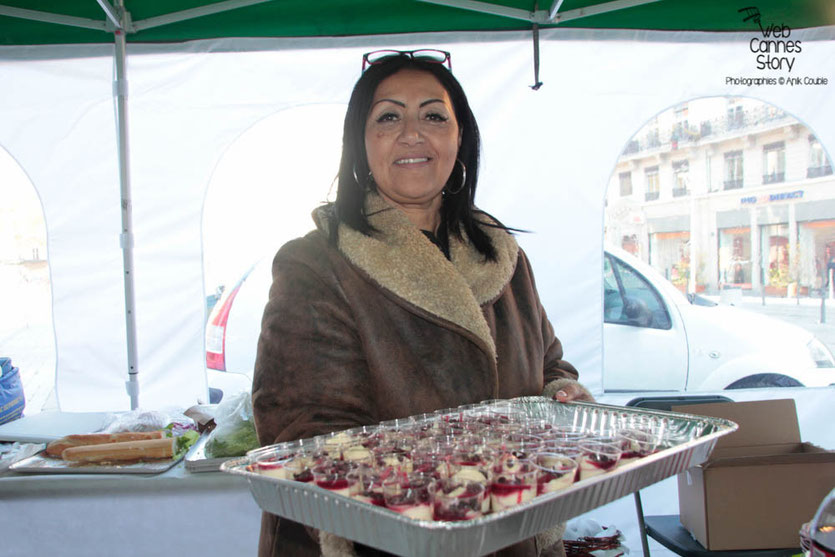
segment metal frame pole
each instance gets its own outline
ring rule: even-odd
[[[114,92],[116,106],[121,203],[121,216],[122,226],[120,241],[123,254],[126,329],[128,372],[126,387],[130,400],[132,410],[139,407],[139,395],[136,320],[135,315],[134,267],[133,258],[133,235],[128,126],[128,89],[126,75],[126,38],[124,28],[114,30],[115,47],[114,58],[115,65]]]

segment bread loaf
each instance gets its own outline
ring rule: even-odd
[[[158,430],[147,432],[129,432],[111,433],[73,434],[51,442],[47,446],[45,452],[48,456],[57,457],[61,457],[64,450],[73,447],[130,441],[146,440],[151,439],[161,439],[167,436],[163,430]]]
[[[108,443],[96,445],[88,445],[68,448],[63,451],[62,457],[65,461],[93,463],[102,462],[120,462],[172,458],[175,451],[176,438],[163,438],[161,439],[153,439]]]

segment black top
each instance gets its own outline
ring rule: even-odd
[[[421,230],[426,237],[441,250],[445,257],[450,261],[449,240],[448,233],[446,232],[446,228],[442,226],[438,229],[442,231],[440,235],[437,235],[430,231],[426,230]]]

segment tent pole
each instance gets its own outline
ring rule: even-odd
[[[124,29],[116,29],[114,33],[115,41],[115,70],[114,93],[116,105],[121,201],[121,211],[122,229],[120,240],[123,255],[128,371],[127,392],[130,396],[131,410],[137,409],[139,395],[136,324],[135,313],[132,209],[129,164],[128,113],[127,101],[128,95],[126,73],[126,34]]]
[[[540,55],[539,42],[539,26],[537,23],[533,23],[532,30],[534,65],[534,83],[530,88],[536,91],[543,85],[539,78]],[[535,11],[538,11],[538,2],[535,2],[534,7]]]

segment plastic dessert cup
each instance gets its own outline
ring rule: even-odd
[[[305,483],[313,480],[311,469],[314,464],[314,458],[308,453],[303,450],[299,449],[297,450],[281,450],[266,454],[253,463],[253,469],[259,473],[266,476],[282,479],[293,480]]]
[[[636,429],[630,429],[619,430],[618,436],[622,439],[622,453],[618,465],[618,467],[631,463],[651,454],[656,451],[659,441],[658,437],[650,433]]]
[[[432,492],[433,508],[433,518],[437,521],[456,521],[469,520],[481,517],[483,513],[483,504],[485,496],[485,486],[481,483],[449,478],[435,481]]]
[[[575,481],[578,465],[576,461],[563,454],[540,452],[535,456],[535,462],[539,468],[537,479],[538,486],[537,495],[559,491],[571,486]]]
[[[498,458],[491,470],[490,494],[491,510],[497,512],[532,500],[537,495],[537,466],[529,460],[520,460],[507,453]]]
[[[403,473],[407,474],[412,472],[413,467],[413,463],[410,455],[400,450],[395,449],[391,447],[379,447],[373,451],[374,458],[373,461],[373,466],[381,472],[388,469],[392,469],[397,473]]]
[[[431,521],[433,516],[431,496],[431,487],[435,480],[430,477],[417,474],[406,475],[398,475],[383,480],[383,494],[386,508],[414,519]]]
[[[372,451],[362,445],[353,445],[342,450],[342,456],[343,460],[354,463],[371,465],[373,462],[373,456]]]
[[[349,481],[354,481],[354,488],[351,492],[351,497],[358,500],[377,506],[385,507],[385,501],[383,491],[383,481],[381,476],[377,471],[369,467],[361,466],[348,474]]]
[[[358,478],[349,473],[356,468],[350,462],[344,461],[332,461],[319,464],[312,469],[313,482],[317,486],[332,492],[348,497],[357,491]]]
[[[622,451],[621,447],[617,445],[592,440],[582,442],[578,445],[582,452],[579,461],[580,480],[587,479],[604,473],[614,469],[617,465],[621,455]]]
[[[481,511],[485,514],[490,511],[491,501],[490,497],[491,493],[491,483],[489,479],[489,467],[471,466],[461,466],[458,470],[451,478],[460,481],[480,483],[484,486],[484,494]]]

